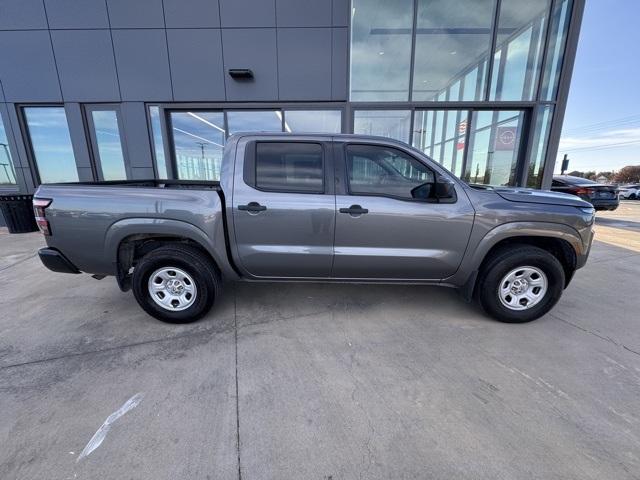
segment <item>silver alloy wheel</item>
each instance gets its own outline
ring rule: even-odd
[[[521,311],[529,309],[538,304],[544,297],[548,288],[548,281],[545,273],[538,268],[530,266],[523,266],[514,269],[504,276],[498,287],[498,295],[502,304],[507,308],[511,310]]]
[[[183,270],[173,267],[164,267],[153,272],[149,278],[148,283],[148,290],[151,297],[155,303],[164,309],[171,311],[182,311],[190,307],[195,302],[197,294],[197,289],[193,278]]]

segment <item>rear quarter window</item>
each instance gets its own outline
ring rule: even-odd
[[[255,185],[259,190],[299,193],[324,193],[324,166],[323,149],[321,145],[316,143],[290,142],[257,142],[255,160]]]

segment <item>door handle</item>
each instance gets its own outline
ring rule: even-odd
[[[351,215],[359,215],[368,213],[370,211],[367,209],[363,208],[359,205],[353,205],[348,208],[340,208],[339,211],[341,213],[347,213]]]
[[[238,210],[246,211],[251,212],[259,212],[267,210],[267,207],[261,205],[257,202],[251,202],[246,205],[238,205]]]

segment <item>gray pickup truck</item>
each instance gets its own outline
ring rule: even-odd
[[[486,313],[503,322],[526,322],[540,317],[554,307],[576,270],[585,265],[593,238],[594,208],[574,195],[517,188],[493,188],[466,184],[425,155],[403,143],[384,138],[351,135],[279,134],[237,134],[228,139],[221,161],[220,182],[168,181],[160,180],[41,185],[34,197],[35,214],[48,246],[38,252],[44,265],[56,272],[93,274],[97,278],[114,275],[122,291],[132,290],[143,310],[163,321],[179,323],[196,320],[208,312],[221,291],[222,280],[430,284],[458,288],[467,302],[476,298]]]

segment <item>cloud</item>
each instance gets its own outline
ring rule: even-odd
[[[634,127],[635,128],[614,129],[602,132],[596,132],[591,134],[587,131],[583,134],[571,136],[563,136],[560,141],[559,152],[580,149],[585,149],[582,151],[593,148],[605,148],[608,146],[619,144],[626,144],[636,141],[640,143],[640,127]]]

